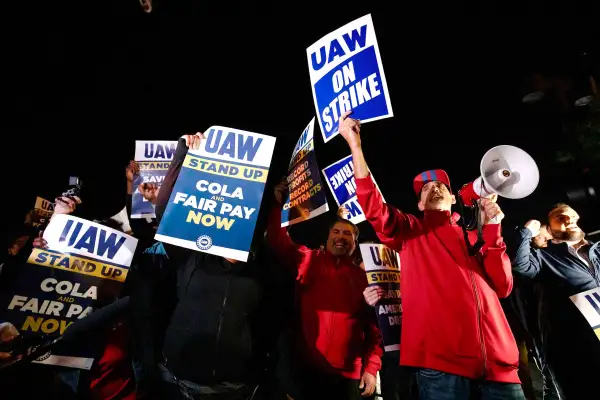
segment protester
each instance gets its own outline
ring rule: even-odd
[[[280,227],[282,205],[288,185],[284,179],[275,189],[276,206],[270,215],[266,241],[282,262],[297,270],[297,296],[299,305],[293,367],[295,376],[301,389],[303,399],[356,399],[374,394],[377,373],[381,365],[380,334],[374,314],[363,302],[362,292],[367,285],[366,274],[356,265],[353,255],[358,237],[358,228],[347,220],[336,219],[331,225],[325,249],[313,250],[294,244],[284,228]]]
[[[154,236],[156,232],[157,226],[156,220],[151,218],[131,218],[129,220],[133,233],[132,233],[138,240],[138,249],[143,250],[151,246],[154,242]],[[139,174],[139,163],[131,159],[126,168],[126,184],[127,190],[126,207],[128,216],[132,215],[132,199],[135,191],[134,184],[135,176]],[[152,183],[153,190],[157,192],[152,195],[157,195],[158,186]],[[144,187],[143,185],[149,186],[151,184],[141,184],[137,189],[140,190]]]
[[[408,367],[401,366],[399,362],[400,353],[397,349],[393,351],[384,351],[382,358],[382,366],[380,372],[379,370],[382,397],[386,400],[408,400],[417,399],[416,383],[414,381],[414,375],[412,369]],[[347,219],[350,213],[344,206],[339,206],[337,213],[338,217]],[[364,262],[359,251],[360,265],[361,269],[365,270]],[[366,302],[366,297],[371,290],[368,286],[363,293]],[[372,241],[362,241],[361,244],[376,243]],[[382,341],[382,348],[384,343]]]
[[[515,251],[512,264],[515,272],[531,279],[535,279],[544,286],[544,304],[548,311],[546,315],[547,327],[546,341],[544,350],[549,366],[565,395],[569,399],[587,398],[595,387],[595,380],[600,370],[600,345],[594,332],[581,314],[573,304],[569,297],[600,286],[600,250],[597,244],[585,240],[585,233],[578,227],[579,215],[568,204],[560,203],[552,207],[548,215],[548,229],[553,239],[544,248],[532,248],[532,238],[540,235],[541,223],[536,220],[529,220],[518,232],[517,240],[519,244]]]
[[[131,358],[132,340],[129,321],[121,319],[113,322],[109,321],[104,329],[98,330],[87,337],[85,345],[97,348],[97,355],[90,371],[70,370],[66,369],[61,372],[62,378],[75,383],[73,389],[78,396],[93,399],[112,399],[133,400],[137,398],[136,391],[136,384],[133,371],[133,366]],[[70,214],[74,212],[77,205],[82,203],[79,197],[68,198],[62,197],[56,199],[56,204],[53,216],[61,214]],[[47,241],[41,236],[43,232],[33,241],[33,247],[47,249]],[[120,224],[116,221],[109,219],[96,222],[117,230],[121,230]],[[69,378],[65,378],[68,374]]]
[[[277,322],[270,311],[277,309],[268,305],[269,269],[255,253],[245,263],[162,243],[150,249],[142,256],[140,269],[155,275],[148,278],[148,285],[142,287],[143,292],[151,291],[134,312],[141,323],[148,324],[137,329],[138,334],[147,336],[141,339],[146,351],[146,368],[150,368],[149,363],[159,362],[160,397],[167,399],[202,398],[235,400],[258,399],[263,395],[262,385],[268,366],[269,345],[274,347],[278,333],[271,326]],[[146,198],[156,202],[157,221],[161,220],[189,147],[198,149],[203,135],[184,135],[179,141],[177,149],[157,197],[156,187],[147,185],[141,188]]]
[[[400,252],[402,270],[401,289],[404,313],[400,355],[400,364],[418,368],[417,377],[421,399],[469,399],[473,392],[480,391],[482,399],[524,399],[518,375],[518,351],[498,298],[507,296],[512,291],[512,276],[499,222],[504,217],[494,199],[481,199],[481,205],[485,218],[483,229],[484,245],[475,256],[470,256],[461,229],[457,224],[458,216],[451,213],[451,207],[456,201],[447,175],[443,170],[428,171],[418,175],[414,181],[414,190],[419,199],[418,208],[425,213],[422,219],[399,211],[384,203],[371,178],[361,147],[360,122],[348,117],[351,112],[345,112],[340,121],[340,133],[347,142],[352,153],[358,201],[382,243]],[[380,287],[366,293],[368,304],[375,304],[385,295]],[[469,239],[473,244],[476,240],[476,232],[470,232]]]

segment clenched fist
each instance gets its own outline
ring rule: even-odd
[[[529,229],[532,233],[532,237],[535,237],[539,235],[541,229],[541,225],[540,221],[534,220],[530,220],[525,224],[525,228]]]
[[[152,183],[143,183],[138,186],[138,191],[141,193],[145,200],[149,201],[151,204],[155,204],[157,199],[158,194],[160,189],[156,184]]]
[[[360,130],[361,124],[359,120],[348,117],[351,113],[352,115],[352,111],[347,111],[341,116],[339,126],[339,131],[340,135],[344,138],[350,147],[361,147]]]
[[[274,192],[276,201],[280,204],[283,204],[286,195],[288,190],[288,183],[286,179],[285,178],[275,187]]]

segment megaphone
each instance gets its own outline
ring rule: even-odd
[[[499,145],[486,152],[480,163],[480,177],[469,183],[459,190],[458,194],[464,205],[471,206],[480,198],[487,198],[495,194],[499,196],[511,199],[520,199],[528,196],[537,188],[539,181],[539,170],[536,163],[530,155],[518,147],[507,145]]]

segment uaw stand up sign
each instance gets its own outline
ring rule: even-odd
[[[86,317],[95,309],[111,303],[119,297],[124,285],[138,240],[124,233],[93,222],[71,216],[58,214],[53,216],[44,234],[49,249],[34,248],[26,263],[21,265],[9,288],[0,292],[0,322],[10,322],[27,342],[34,342],[36,338],[55,338],[63,334],[72,323]],[[54,349],[34,362],[90,370],[94,360],[96,343],[83,342],[81,346]]]
[[[382,244],[361,244],[360,249],[369,286],[379,286],[383,288],[386,294],[375,307],[379,325],[382,333],[385,351],[396,351],[400,349],[400,342],[402,315],[402,308],[400,286],[400,273],[401,269],[400,260],[398,253]]]
[[[160,241],[182,247],[240,261],[247,261],[275,143],[275,137],[219,126],[214,126],[205,131],[206,139],[202,141],[199,150],[189,150],[186,156],[155,238]]]
[[[177,145],[177,141],[136,141],[135,154],[135,159],[139,164],[139,173],[134,180],[134,192],[132,198],[132,211],[131,218],[135,219],[144,218],[155,218],[154,206],[142,196],[138,189],[140,183],[150,183],[155,184],[160,187],[167,173]]]

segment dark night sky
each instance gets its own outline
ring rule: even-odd
[[[559,118],[550,105],[537,111],[524,109],[520,102],[522,76],[535,65],[564,70],[573,66],[578,52],[587,51],[597,66],[598,56],[590,46],[600,35],[578,17],[518,18],[414,16],[410,13],[356,9],[322,15],[314,13],[301,15],[246,1],[243,6],[219,7],[198,1],[195,7],[157,9],[156,15],[144,15],[134,0],[98,3],[91,9],[39,10],[35,18],[18,10],[12,16],[19,27],[3,38],[3,78],[4,116],[1,127],[5,154],[3,209],[9,222],[18,222],[38,194],[51,199],[66,188],[69,174],[80,174],[86,185],[84,216],[107,217],[124,206],[124,168],[133,154],[135,139],[176,140],[180,135],[219,124],[278,137],[269,184],[282,176],[298,136],[314,114],[305,49],[328,32],[367,13],[372,12],[395,117],[363,125],[363,139],[367,160],[388,202],[416,212],[411,178],[427,168],[446,168],[455,188],[477,177],[479,161],[487,149],[499,144],[517,145],[536,157],[541,169],[541,187],[528,200],[500,202],[515,220],[560,198],[559,194],[548,195],[548,190],[565,185],[567,181],[552,164],[553,152],[558,145]],[[319,128],[315,126],[316,148],[321,169],[349,153],[341,136],[324,145]]]

